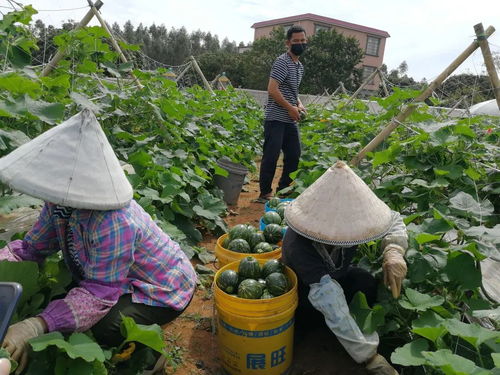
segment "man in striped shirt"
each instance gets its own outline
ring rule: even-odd
[[[298,96],[298,89],[304,73],[303,65],[299,61],[299,57],[307,46],[306,32],[301,26],[292,26],[287,32],[287,39],[286,43],[288,51],[277,58],[274,63],[271,72],[268,87],[268,100],[265,112],[263,155],[260,170],[260,195],[257,201],[264,202],[272,197],[272,184],[280,151],[283,150],[284,158],[284,165],[277,192],[289,186],[291,182],[290,174],[297,169],[301,151],[299,131],[297,123],[306,111]]]

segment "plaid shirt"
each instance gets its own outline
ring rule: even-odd
[[[105,211],[74,209],[67,218],[54,214],[55,205],[46,202],[38,220],[22,241],[15,241],[9,244],[7,250],[18,260],[31,260],[39,262],[52,253],[62,250],[66,260],[68,255],[67,236],[69,228],[73,236],[73,244],[76,251],[73,256],[83,274],[78,287],[72,289],[64,299],[51,302],[41,315],[47,322],[50,331],[56,330],[67,331],[82,331],[91,327],[106,314],[123,294],[131,293],[133,302],[149,305],[170,307],[176,310],[182,310],[188,303],[193,295],[196,282],[196,274],[191,264],[177,243],[161,230],[146,212],[134,200],[126,207],[121,209]],[[10,258],[4,255],[4,259]]]

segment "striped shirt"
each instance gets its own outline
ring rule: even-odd
[[[190,262],[177,243],[161,230],[145,210],[133,200],[128,206],[121,209],[104,211],[75,209],[67,216],[59,214],[58,207],[50,203],[46,203],[38,220],[22,241],[18,240],[10,243],[6,248],[0,251],[0,259],[15,260],[30,260],[40,262],[47,256],[61,250],[66,260],[68,257],[68,234],[72,234],[71,246],[75,249],[74,254],[69,254],[80,267],[74,279],[79,280],[79,285],[69,291],[65,299],[52,301],[40,315],[47,323],[49,331],[82,331],[90,328],[104,316],[118,300],[121,295],[131,293],[133,302],[154,306],[161,306],[182,310],[189,302],[193,294],[196,283],[196,274]],[[3,254],[6,250],[11,254]]]
[[[284,98],[291,104],[295,106],[298,104],[298,89],[304,73],[303,65],[299,61],[294,62],[288,53],[284,53],[277,58],[274,63],[269,77],[275,79],[279,84],[279,89]],[[294,123],[287,110],[281,106],[269,95],[265,112],[265,121],[279,121],[289,123]]]

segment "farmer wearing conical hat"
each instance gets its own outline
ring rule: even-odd
[[[44,200],[45,204],[36,223],[23,239],[11,242],[0,251],[0,260],[17,261],[29,260],[40,263],[48,256],[60,250],[73,278],[74,286],[64,298],[52,301],[41,314],[11,325],[2,344],[20,364],[17,374],[26,366],[28,340],[47,332],[79,332],[91,329],[98,342],[110,346],[117,346],[124,340],[120,333],[121,314],[133,317],[138,324],[164,324],[180,315],[189,303],[194,293],[196,277],[193,267],[177,243],[161,230],[148,214],[132,199],[133,191],[105,135],[91,111],[85,110],[60,125],[53,128],[0,159],[0,180],[15,190]]]
[[[283,241],[283,260],[297,273],[299,280],[299,298],[298,321],[302,317],[307,317],[306,321],[311,322],[325,321],[327,325],[354,360],[359,363],[364,363],[369,373],[377,375],[389,375],[397,374],[396,370],[381,356],[376,353],[379,341],[377,333],[367,335],[363,334],[349,312],[348,303],[359,290],[364,293],[370,306],[375,302],[377,287],[374,277],[368,272],[351,264],[358,245],[382,238],[384,282],[391,290],[395,299],[400,295],[402,281],[406,275],[407,267],[403,257],[407,248],[407,231],[399,213],[390,210],[350,168],[342,162],[337,162],[285,209],[285,217],[289,227]]]

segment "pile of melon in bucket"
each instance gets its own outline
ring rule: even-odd
[[[282,229],[280,225],[269,225],[261,232],[251,225],[243,224],[238,224],[229,230],[228,236],[224,241],[222,245],[225,249],[240,253],[264,253],[273,251],[279,247],[278,243],[282,240]]]
[[[217,278],[216,282],[218,287],[223,291],[241,298],[248,299],[270,299],[285,294],[290,288],[290,282],[285,273],[285,267],[278,259],[270,259],[261,266],[258,260],[251,256],[242,259],[239,263],[238,268],[238,272],[229,269],[222,272]]]

